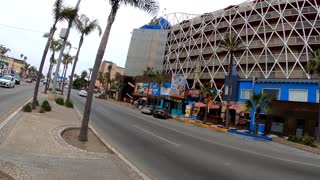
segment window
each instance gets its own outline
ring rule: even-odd
[[[308,100],[308,91],[306,90],[289,90],[289,101],[307,102]]]
[[[252,97],[253,93],[253,91],[249,89],[242,89],[241,92],[241,99],[250,99]]]
[[[278,89],[263,89],[263,93],[271,100],[280,100],[280,90]]]

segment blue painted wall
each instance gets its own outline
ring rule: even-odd
[[[254,86],[254,93],[258,93],[262,91],[262,89],[268,88],[273,89],[271,88],[280,89],[280,100],[284,101],[288,101],[289,97],[289,90],[297,89],[302,90],[308,90],[308,102],[315,103],[316,101],[316,94],[319,89],[319,88],[318,84],[314,84],[310,83],[306,84],[302,83],[255,83]],[[243,102],[247,101],[245,99],[241,99],[241,93],[242,89],[252,89],[252,80],[248,81],[249,80],[239,80],[238,83],[239,83],[238,96],[238,101]]]

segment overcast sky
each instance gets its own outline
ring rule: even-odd
[[[0,43],[11,49],[8,55],[15,58],[20,58],[20,53],[28,57],[28,63],[39,68],[41,58],[46,41],[42,36],[45,32],[49,32],[53,22],[52,13],[52,7],[55,0],[3,0],[1,3],[0,18]],[[133,8],[122,6],[118,12],[116,19],[113,25],[109,40],[104,57],[104,60],[114,61],[118,66],[124,67],[131,37],[131,33],[133,29],[138,28],[147,23],[151,20],[152,16]],[[182,12],[194,14],[201,14],[221,9],[234,4],[238,4],[244,1],[244,0],[188,0],[159,0],[160,8],[159,16],[165,13]],[[110,6],[107,0],[82,0],[80,7],[80,14],[85,14],[91,19],[98,19],[99,23],[104,31],[110,10]],[[76,72],[78,73],[93,66],[98,46],[100,42],[100,38],[97,32],[95,32],[85,38],[84,43],[81,50]],[[73,47],[77,47],[79,40],[79,34],[73,29],[70,34],[69,39]],[[59,23],[55,38],[57,38],[61,28],[65,28],[67,23]],[[64,0],[66,5],[74,6],[78,0]],[[47,59],[43,72],[46,74],[49,64]],[[75,56],[76,50],[72,49],[70,54]],[[49,52],[47,58],[48,60],[52,52]],[[56,58],[59,56],[57,52]]]

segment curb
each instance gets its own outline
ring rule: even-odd
[[[172,119],[176,120],[176,121],[188,124],[190,124],[200,127],[210,129],[217,130],[215,131],[226,133],[228,132],[228,129],[224,128],[221,128],[214,125],[209,125],[197,122],[194,121],[181,118],[173,117]]]
[[[32,97],[24,101],[24,103],[20,106],[15,107],[14,113],[13,111],[10,115],[5,115],[8,116],[3,119],[5,119],[0,125],[0,130],[16,115],[17,115],[19,111],[20,113],[21,108],[27,104],[31,99],[32,101]]]
[[[109,148],[123,161],[135,172],[143,179],[146,180],[152,180],[140,170],[134,165],[123,155],[110,144],[103,138],[102,137],[96,130],[96,129],[92,127],[92,126],[89,121],[89,128],[95,133],[97,137],[99,137],[102,142]],[[78,114],[81,118],[83,117],[78,108],[75,106],[74,108]]]

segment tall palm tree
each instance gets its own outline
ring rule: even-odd
[[[267,113],[269,110],[269,105],[268,107],[269,100],[265,94],[261,93],[255,94],[257,93],[253,93],[252,97],[248,100],[247,99],[246,104],[247,108],[251,110],[250,130],[252,132],[253,132],[255,128],[255,117],[259,117],[260,113],[263,112]]]
[[[112,64],[109,64],[107,68],[109,70],[107,71],[109,72],[105,73],[106,77],[106,81],[105,94],[105,99],[107,99],[107,97],[109,89],[109,84],[111,80],[111,76]]]
[[[233,64],[234,52],[238,50],[240,48],[240,44],[243,42],[234,34],[229,34],[227,33],[222,41],[221,41],[219,46],[224,49],[228,52],[229,58],[228,76],[228,91],[226,107],[226,122],[225,126],[228,128],[229,127],[230,119],[230,106],[229,106],[231,99],[232,80],[232,70]]]
[[[65,83],[66,74],[68,69],[68,66],[70,63],[71,65],[74,59],[74,56],[72,56],[69,54],[64,54],[63,59],[64,68],[63,75],[62,86],[61,95],[63,95]]]
[[[30,64],[25,62],[24,66],[23,67],[24,72],[25,70],[26,77],[28,77],[29,72],[28,72],[30,65]]]
[[[155,75],[155,71],[154,71],[153,67],[145,67],[147,68],[143,71],[143,75],[146,77],[147,77],[148,84],[148,88],[146,96],[147,98],[147,102],[149,105],[149,92],[151,84],[151,83],[154,79]]]
[[[36,109],[36,107],[38,92],[42,74],[43,68],[49,47],[55,33],[57,23],[65,19],[70,16],[70,13],[75,13],[71,11],[69,11],[73,8],[63,7],[63,0],[56,0],[53,6],[53,16],[54,18],[52,28],[51,26],[49,35],[42,57],[39,68],[39,72],[36,83],[34,91],[33,99],[32,104],[32,109]]]
[[[75,20],[76,28],[77,30],[80,34],[80,39],[77,51],[72,69],[67,96],[66,100],[70,100],[71,91],[75,70],[79,56],[80,52],[84,39],[84,37],[90,34],[94,31],[97,30],[99,34],[99,36],[101,35],[102,31],[97,20],[90,21],[90,20],[86,15],[82,14],[79,18]],[[90,82],[90,79],[89,80]]]
[[[100,87],[104,87],[105,83],[105,77],[103,73],[104,72],[99,72],[98,78],[96,79],[98,79],[100,83]]]
[[[158,3],[156,0],[109,0],[109,2],[111,6],[111,10],[109,15],[108,18],[107,24],[97,52],[92,74],[91,78],[91,82],[95,82],[97,78],[99,69],[99,67],[103,58],[108,41],[110,32],[113,24],[116,17],[117,12],[120,7],[120,5],[128,5],[134,7],[135,7],[144,11],[151,14],[155,14],[157,13],[159,8]],[[83,141],[87,141],[88,139],[88,126],[91,110],[92,101],[95,85],[94,83],[90,83],[88,93],[84,110],[84,114],[81,128],[79,136],[79,140]]]
[[[156,71],[154,74],[154,78],[156,83],[157,83],[159,95],[157,97],[157,106],[159,106],[160,100],[160,94],[161,86],[163,86],[166,79],[166,78],[162,72],[160,71]]]
[[[58,40],[52,39],[49,49],[52,51],[52,54],[50,58],[50,63],[48,72],[47,77],[46,84],[45,88],[44,93],[47,93],[47,89],[49,88],[51,80],[52,69],[53,69],[54,64],[56,64],[55,53],[59,51],[60,51],[62,43],[62,40]],[[46,37],[46,34],[43,36]]]
[[[205,113],[203,121],[203,123],[206,123],[207,122],[207,118],[209,109],[209,104],[210,102],[217,93],[209,86],[202,86],[201,89],[201,95],[205,100],[206,107],[205,109]]]
[[[309,61],[307,65],[307,71],[312,75],[316,73],[316,74],[320,75],[320,49],[318,49],[313,52],[312,53],[312,59],[310,60]],[[320,95],[319,93],[318,112],[318,130],[317,141],[320,142]],[[318,85],[320,88],[320,79],[318,79]],[[319,91],[320,93],[320,90]]]
[[[92,71],[94,69],[90,68],[88,69],[89,71],[89,75],[88,79],[90,80]]]

